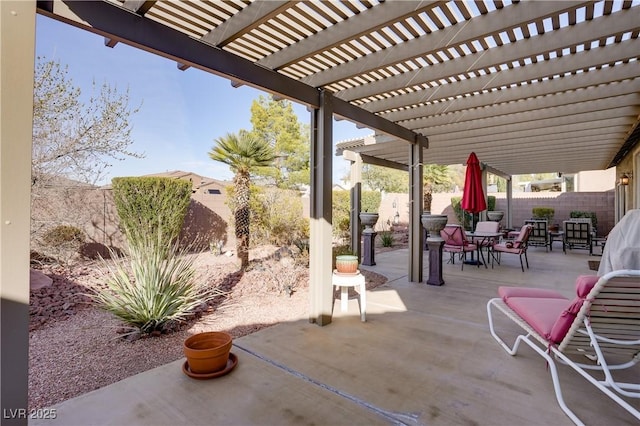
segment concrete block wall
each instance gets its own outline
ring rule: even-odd
[[[522,226],[524,220],[532,218],[532,208],[537,207],[551,207],[555,209],[554,222],[561,225],[563,221],[569,219],[571,211],[577,210],[595,212],[598,220],[598,235],[607,235],[615,224],[614,211],[615,194],[613,190],[603,192],[577,192],[555,193],[527,193],[521,192],[513,194],[512,222],[514,227]],[[399,214],[400,223],[408,224],[409,210],[409,201],[408,194],[398,193],[382,193],[381,204],[379,211],[380,217],[376,229],[381,230],[388,226],[388,222],[392,223],[396,212]],[[459,223],[451,205],[451,198],[456,196],[461,197],[463,193],[433,193],[432,214],[447,214],[451,223]],[[506,210],[506,193],[492,193],[491,195],[496,197],[496,210]]]
[[[553,207],[555,211],[554,222],[560,224],[567,219],[571,210],[595,211],[598,219],[598,235],[607,235],[615,223],[614,212],[614,191],[600,192],[542,193],[515,193],[513,197],[513,227],[522,226],[525,219],[531,218],[532,207],[543,206]],[[77,222],[70,222],[86,231],[90,241],[120,248],[124,247],[124,240],[119,229],[117,216],[110,191],[94,189],[89,191],[84,190],[66,197],[54,197],[58,200],[73,200],[87,207],[91,205],[90,218],[79,218]],[[192,235],[206,236],[210,240],[223,239],[227,248],[233,248],[235,244],[233,230],[229,228],[230,212],[223,200],[225,194],[222,190],[219,196],[204,196],[198,193],[194,194],[185,225],[185,232]],[[397,212],[400,224],[408,224],[409,210],[409,198],[407,193],[382,193],[381,204],[378,212],[380,216],[376,227],[378,231],[389,229]],[[451,204],[451,198],[455,196],[461,197],[463,193],[433,193],[432,214],[447,214],[450,223],[458,223]],[[60,221],[59,212],[69,212],[69,207],[56,205],[57,209],[48,208],[59,213],[54,218],[44,214],[45,209],[34,209],[50,226]],[[495,193],[496,201],[496,210],[506,210],[506,193]],[[303,198],[303,204],[306,208],[302,215],[308,216],[309,198]],[[49,208],[51,197],[47,197]],[[82,196],[82,200],[75,199]],[[33,208],[39,204],[35,202]]]
[[[615,224],[614,210],[615,196],[614,191],[606,191],[604,192],[582,192],[548,193],[515,193],[513,199],[512,222],[514,227],[522,225],[526,219],[531,219],[533,207],[552,207],[555,211],[553,223],[561,225],[564,220],[569,220],[571,211],[586,211],[595,212],[598,220],[597,231],[599,235],[604,236],[608,234]],[[496,196],[496,210],[506,210],[506,194],[490,194]]]

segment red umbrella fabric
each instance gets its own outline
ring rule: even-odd
[[[487,209],[482,183],[482,173],[480,167],[480,163],[475,153],[473,152],[468,156],[464,188],[461,203],[462,209],[471,213],[478,213]]]

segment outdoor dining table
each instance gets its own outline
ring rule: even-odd
[[[477,245],[478,257],[479,264],[484,264],[485,268],[488,268],[487,263],[482,252],[482,247],[486,245],[488,252],[488,257],[490,254],[490,247],[488,243],[492,239],[499,239],[503,236],[502,232],[471,231],[470,231],[466,231],[465,235]],[[472,262],[474,262],[473,255],[472,251]]]

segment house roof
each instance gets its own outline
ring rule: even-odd
[[[638,66],[640,22],[640,1],[396,1],[366,0],[293,2],[234,0],[223,2],[196,2],[109,0],[105,2],[38,2],[38,12],[106,36],[108,47],[123,42],[177,61],[179,69],[194,67],[231,79],[233,85],[247,84],[315,108],[328,93],[334,114],[375,130],[377,137],[338,145],[337,154],[349,148],[381,161],[407,165],[409,144],[422,144],[425,163],[462,164],[472,150],[495,171],[507,174],[596,170],[612,167],[637,139],[630,138],[640,117],[640,75]]]
[[[178,179],[189,180],[192,182],[194,191],[195,190],[203,188],[210,186],[226,186],[230,183],[222,181],[202,176],[192,172],[188,172],[177,170],[144,175],[146,176],[155,177],[166,177]]]

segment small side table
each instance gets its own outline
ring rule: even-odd
[[[348,310],[348,291],[349,287],[354,287],[359,286],[359,296],[361,319],[362,323],[366,321],[366,284],[365,277],[359,271],[355,274],[347,274],[341,273],[334,269],[332,276],[332,285],[341,288],[341,311],[344,312]]]
[[[550,243],[549,244],[550,251],[552,251],[553,247],[553,242],[556,241],[560,241],[562,242],[562,246],[563,252],[567,253],[566,252],[566,249],[564,241],[564,231],[559,231],[555,232],[549,232]]]
[[[600,254],[592,254],[595,256],[602,256],[604,249],[606,243],[607,237],[594,237],[593,236],[592,241],[593,246],[598,247],[599,245],[601,249]]]

